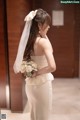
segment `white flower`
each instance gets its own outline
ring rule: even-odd
[[[33,61],[31,61],[26,64],[30,64],[34,69],[37,68],[37,64]]]
[[[21,66],[21,70],[20,68],[21,73],[24,73],[26,71],[26,67],[25,66]]]
[[[26,68],[26,72],[31,72],[33,69],[29,64]]]
[[[31,60],[32,61],[22,61],[21,68],[20,67],[20,72],[24,74],[24,76],[29,77],[33,76],[32,75],[32,71],[37,71],[37,64],[35,62]]]

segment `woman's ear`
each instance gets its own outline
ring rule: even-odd
[[[40,23],[38,23],[39,30],[43,29],[42,28],[42,24]]]

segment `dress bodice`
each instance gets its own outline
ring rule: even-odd
[[[31,78],[27,78],[25,79],[27,84],[32,85],[38,85],[42,84],[48,80],[54,80],[54,78],[52,74],[51,73],[47,73],[45,74],[39,75],[35,77]],[[31,56],[31,59],[34,60],[38,67],[38,69],[40,69],[47,66],[48,65],[47,60],[45,56],[45,55],[41,56]]]
[[[35,63],[37,63],[39,69],[40,69],[48,65],[47,61],[45,56],[44,55],[42,56],[31,56],[31,59],[35,61]]]

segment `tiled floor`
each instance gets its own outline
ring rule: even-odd
[[[53,107],[52,116],[52,120],[80,120],[80,80],[78,79],[67,79],[63,78],[65,79],[55,79],[55,81],[53,81]],[[5,110],[1,110],[1,113],[6,113],[6,118],[7,116],[6,120],[30,120],[29,118],[29,114],[28,103],[25,107],[25,111],[24,109],[23,113],[11,113],[11,111]]]

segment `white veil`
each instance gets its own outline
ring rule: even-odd
[[[33,11],[32,11],[25,17],[24,21],[26,21],[23,31],[21,36],[20,41],[18,48],[17,57],[16,55],[16,60],[15,60],[13,68],[15,73],[16,73],[20,72],[20,68],[23,58],[24,53],[28,40],[31,26],[32,22],[32,19],[35,17],[37,10]]]

